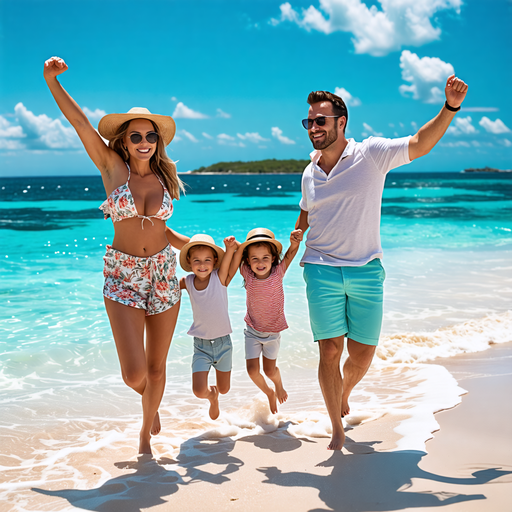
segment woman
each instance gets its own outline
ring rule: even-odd
[[[101,206],[106,218],[111,217],[114,223],[114,239],[105,256],[105,284],[103,292],[105,305],[113,333],[125,383],[142,395],[143,421],[140,433],[139,453],[151,453],[150,438],[161,430],[158,408],[163,395],[165,384],[166,359],[178,316],[180,296],[179,284],[175,274],[176,258],[169,242],[179,250],[189,239],[166,228],[165,222],[172,214],[172,199],[179,199],[179,193],[183,186],[177,175],[175,164],[166,156],[165,149],[175,135],[175,123],[171,117],[151,114],[147,109],[136,108],[125,114],[111,114],[102,118],[98,127],[99,133],[110,142],[107,146],[77,104],[58,82],[57,76],[69,69],[64,61],[57,57],[53,57],[44,64],[44,76],[48,86],[61,111],[75,129],[90,157],[101,173],[107,199]],[[144,331],[146,331],[146,343],[144,347]]]

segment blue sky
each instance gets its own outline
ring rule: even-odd
[[[199,1],[65,0],[0,1],[0,55],[3,64],[0,79],[0,176],[61,175],[84,175],[97,173],[69,124],[62,117],[41,76],[44,60],[55,54],[65,59],[69,68],[60,81],[82,107],[86,107],[94,126],[104,113],[125,112],[134,106],[144,106],[156,113],[174,115],[178,134],[167,150],[182,172],[221,161],[279,158],[307,158],[312,146],[299,120],[307,116],[307,94],[312,90],[338,90],[349,105],[348,136],[360,140],[372,134],[391,137],[408,135],[437,114],[442,104],[444,84],[452,69],[470,85],[463,110],[439,145],[427,156],[402,169],[409,171],[458,171],[467,167],[512,168],[512,36],[512,0],[381,0]]]

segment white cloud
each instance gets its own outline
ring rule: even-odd
[[[508,139],[505,138],[505,139],[498,140],[498,142],[506,147],[512,147],[512,142]]]
[[[176,118],[199,119],[203,119],[208,118],[208,116],[197,111],[195,111],[187,107],[183,102],[179,102],[176,106],[172,117]]]
[[[178,142],[184,139],[178,135],[175,135],[173,139],[173,142]]]
[[[90,121],[98,121],[103,117],[107,114],[104,110],[98,109],[98,108],[93,111],[87,107],[85,106],[84,105],[83,110],[83,111]]]
[[[319,9],[311,5],[299,14],[288,1],[280,6],[281,14],[280,19],[271,19],[271,24],[275,26],[286,21],[294,23],[308,31],[315,30],[328,34],[339,31],[351,33],[356,53],[366,53],[376,56],[382,56],[399,49],[405,45],[420,46],[440,38],[441,30],[432,25],[432,19],[439,10],[453,10],[459,14],[462,0],[379,0],[380,9],[375,5],[369,7],[361,0],[320,0]]]
[[[472,124],[472,120],[470,116],[464,118],[456,118],[452,126],[447,129],[447,133],[452,135],[471,134],[478,133],[478,131]]]
[[[509,133],[511,130],[499,119],[492,121],[485,116],[481,118],[479,123],[486,131],[495,134]]]
[[[17,150],[24,149],[25,147],[21,142],[19,139],[5,139],[0,137],[0,150]]]
[[[211,139],[209,140],[213,139],[213,137],[207,133],[206,132],[202,132],[203,137],[207,139]]]
[[[216,111],[217,113],[217,117],[224,118],[231,118],[231,115],[223,111],[219,108],[218,107]]]
[[[283,135],[283,131],[280,128],[276,127],[272,127],[271,130],[272,136],[278,139],[282,144],[291,145],[295,144],[295,141]]]
[[[235,139],[235,137],[233,137],[227,134],[223,133],[217,135],[218,140],[229,141],[234,141]]]
[[[15,114],[25,136],[23,140],[24,144],[27,149],[60,149],[81,148],[82,145],[75,131],[72,127],[64,127],[59,119],[52,119],[44,114],[37,116],[30,111],[20,102],[15,107]]]
[[[412,84],[408,85],[403,84],[399,88],[400,93],[406,97],[411,93],[413,99],[420,100],[425,103],[441,103],[445,101],[444,89],[447,78],[454,73],[454,67],[449,63],[447,63],[436,57],[424,57],[420,59],[417,55],[405,49],[400,56],[400,66],[402,69],[402,79]]]
[[[499,108],[495,107],[461,107],[461,112],[465,111],[466,112],[495,112],[499,111]]]
[[[179,131],[182,134],[186,137],[191,141],[195,143],[199,142],[198,141],[191,133],[183,129]]]
[[[224,145],[237,146],[241,147],[245,147],[245,144],[241,142],[238,142],[235,137],[229,135],[224,133],[220,133],[222,134],[217,135],[217,140],[219,144]]]
[[[177,101],[177,97],[173,96],[171,97],[171,101]]]
[[[334,93],[336,95],[342,98],[348,107],[349,106],[354,107],[359,106],[361,105],[361,101],[360,99],[355,97],[348,91],[344,88],[342,87],[340,88],[336,87]]]
[[[247,140],[256,144],[270,140],[263,137],[257,132],[249,133],[251,132],[246,132],[245,135],[238,133],[237,134],[238,137],[243,140]]]
[[[418,129],[418,125],[415,121],[411,121],[411,125],[415,132],[416,131],[417,133]],[[403,127],[402,123],[400,123],[402,127]]]
[[[363,126],[365,129],[365,131],[361,133],[364,137],[368,137],[370,135],[377,136],[379,137],[383,135],[383,133],[375,131],[370,125],[364,122],[363,121]]]
[[[0,139],[9,138],[21,138],[25,137],[21,126],[12,126],[7,119],[0,115]]]
[[[467,147],[467,148],[471,147],[471,144],[469,142],[465,141],[458,141],[454,142],[441,142],[440,145],[446,147]]]

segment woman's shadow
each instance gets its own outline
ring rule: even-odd
[[[188,440],[181,445],[179,454],[175,460],[168,458],[154,459],[150,456],[139,456],[136,461],[124,461],[113,464],[120,469],[134,469],[133,473],[112,478],[97,488],[86,490],[63,489],[59,490],[51,490],[32,488],[32,491],[45,495],[63,498],[75,507],[98,512],[111,512],[116,509],[125,512],[137,512],[168,502],[165,498],[177,492],[180,486],[188,485],[199,480],[219,484],[229,480],[228,475],[237,471],[243,462],[229,454],[236,442],[228,438],[208,440],[200,436]],[[201,466],[212,463],[217,464],[222,468],[217,474],[202,470]],[[171,465],[177,470],[165,468]]]

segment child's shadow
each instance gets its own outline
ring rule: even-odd
[[[137,461],[115,462],[115,466],[120,469],[135,469],[134,473],[119,476],[107,481],[98,488],[86,490],[63,489],[53,491],[36,488],[31,489],[41,494],[64,498],[74,507],[101,512],[110,512],[115,509],[125,512],[137,512],[167,502],[164,498],[177,492],[179,487],[199,480],[219,484],[229,480],[228,475],[238,470],[244,462],[228,454],[234,448],[234,441],[228,438],[209,441],[200,436],[188,440],[182,444],[177,460],[166,458],[156,460],[149,456],[139,456]],[[219,473],[212,473],[204,470],[199,467],[213,463],[223,467]],[[164,467],[172,464],[177,468],[184,468],[186,473],[182,476],[175,470],[169,470]]]

